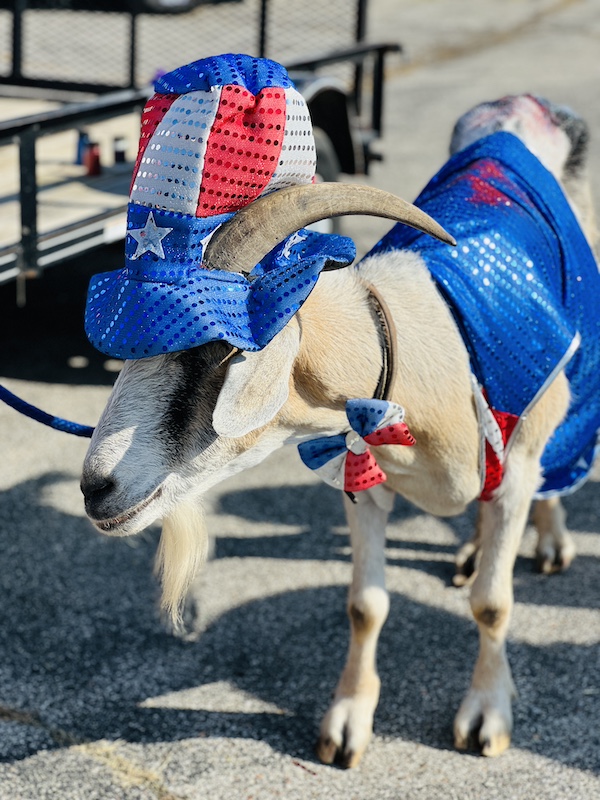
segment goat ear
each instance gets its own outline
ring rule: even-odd
[[[240,437],[268,423],[286,402],[289,394],[289,380],[293,363],[299,348],[299,332],[297,326],[287,325],[263,350],[256,352],[245,352],[236,356],[230,361],[224,383],[219,395],[213,414],[213,427],[217,434],[229,438]]]

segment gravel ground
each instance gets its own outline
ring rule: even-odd
[[[454,752],[451,737],[452,717],[466,688],[476,649],[476,632],[469,613],[467,591],[451,588],[453,553],[471,530],[473,514],[441,522],[398,500],[389,529],[387,566],[392,609],[381,639],[378,663],[383,685],[372,744],[359,768],[350,772],[319,765],[312,752],[317,728],[343,662],[348,637],[344,606],[350,567],[348,541],[339,497],[307,473],[292,450],[280,452],[260,466],[219,486],[209,497],[206,517],[215,539],[214,557],[191,592],[188,637],[174,637],[158,619],[152,563],[159,531],[153,528],[132,540],[112,540],[95,534],[84,515],[77,479],[87,443],[43,428],[1,407],[2,455],[0,462],[0,595],[4,613],[0,631],[0,798],[8,800],[255,800],[285,798],[448,800],[586,800],[600,795],[600,659],[598,489],[593,481],[565,502],[579,555],[567,574],[546,578],[532,571],[533,534],[527,531],[516,567],[516,604],[508,651],[519,692],[512,749],[497,760]],[[596,195],[600,185],[599,12],[595,1],[491,0],[482,5],[460,0],[373,0],[372,37],[403,40],[409,57],[392,62],[387,88],[385,162],[374,167],[370,182],[412,198],[443,161],[454,118],[478,101],[526,89],[575,107],[590,120],[593,134],[592,163]],[[82,336],[81,313],[87,277],[92,272],[120,265],[118,248],[56,268],[31,288],[26,309],[14,309],[13,287],[1,287],[0,374],[8,387],[60,415],[93,424],[106,401],[115,366],[90,348]],[[379,222],[358,220],[346,226],[365,250],[383,230]]]

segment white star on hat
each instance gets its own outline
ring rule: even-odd
[[[130,259],[136,259],[143,254],[147,252],[152,252],[162,259],[166,258],[163,247],[162,240],[174,229],[165,227],[158,227],[155,222],[154,217],[152,212],[150,212],[143,228],[129,230],[128,232],[137,243],[137,249]]]

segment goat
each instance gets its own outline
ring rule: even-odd
[[[161,517],[164,521],[157,566],[163,581],[163,603],[174,615],[207,545],[199,510],[199,498],[222,479],[257,464],[282,445],[338,433],[347,426],[343,405],[347,398],[372,397],[382,369],[380,322],[368,297],[370,284],[384,298],[398,332],[397,369],[389,397],[406,408],[406,421],[417,442],[413,447],[380,447],[377,456],[388,481],[344,500],[353,553],[353,574],[347,606],[350,623],[350,650],[330,707],[321,724],[317,752],[322,762],[356,766],[370,740],[381,684],[375,667],[377,639],[390,608],[384,580],[385,525],[397,492],[430,514],[457,515],[481,495],[481,450],[480,427],[469,356],[463,338],[419,251],[389,247],[378,248],[355,269],[324,272],[301,308],[268,345],[256,352],[237,352],[224,342],[213,342],[184,351],[126,361],[92,439],[83,469],[82,486],[88,515],[98,529],[112,535],[132,535]],[[459,558],[459,567],[478,548],[478,563],[470,594],[471,609],[479,630],[480,647],[470,686],[454,720],[455,746],[463,750],[474,736],[483,755],[497,756],[510,744],[514,687],[504,646],[513,602],[512,572],[518,546],[541,475],[540,461],[545,445],[566,414],[570,401],[569,383],[562,367],[513,433],[501,483],[480,507],[476,541]],[[455,152],[498,129],[516,135],[561,183],[591,244],[596,236],[584,165],[584,132],[574,116],[528,95],[482,105],[458,121],[451,146]],[[217,233],[210,244],[216,264],[247,272],[271,246],[259,230],[278,216],[277,191],[265,216],[251,214],[263,200],[249,205],[249,224],[231,239]],[[534,517],[540,536],[538,550],[543,563],[567,565],[574,554],[558,498],[542,500]],[[308,223],[296,215],[276,241]]]

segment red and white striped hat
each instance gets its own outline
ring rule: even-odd
[[[130,191],[124,269],[94,276],[89,287],[85,322],[88,338],[100,351],[118,358],[133,359],[186,349],[221,338],[242,349],[262,349],[287,322],[306,299],[325,263],[349,264],[356,253],[351,239],[302,230],[265,257],[249,278],[239,274],[203,268],[203,250],[216,228],[258,197],[292,185],[312,183],[315,174],[316,158],[310,115],[305,102],[282,66],[269,60],[229,54],[204,59],[174,70],[156,81],[154,95],[144,108],[138,155]]]
[[[273,62],[242,55],[226,55],[203,60],[179,69],[159,79],[156,84],[156,92],[144,109],[138,156],[129,199],[134,203],[197,217],[208,217],[236,211],[261,195],[292,185],[311,183],[315,173],[316,156],[310,116],[305,100],[292,84],[283,67]]]

